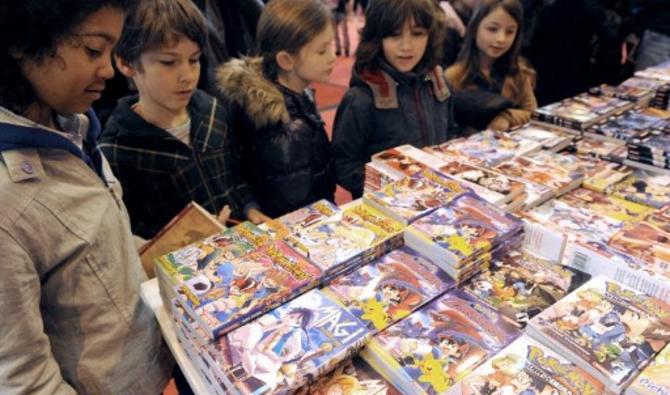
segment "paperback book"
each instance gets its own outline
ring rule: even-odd
[[[332,372],[322,377],[315,383],[308,387],[304,387],[297,391],[294,395],[402,395],[390,382],[385,379],[360,357],[357,356],[346,361],[339,366]]]
[[[525,179],[525,180],[548,187],[556,195],[560,195],[578,187],[585,178],[583,168],[580,172],[579,168],[573,169],[557,166],[555,162],[548,162],[540,161],[525,157],[518,157],[503,163],[493,169],[508,176]]]
[[[475,184],[501,196],[501,201],[498,203],[506,203],[512,200],[525,191],[525,185],[521,182],[501,174],[481,167],[477,167],[460,162],[447,162],[439,170],[445,173],[470,182]],[[497,205],[495,202],[485,199],[491,203]]]
[[[603,277],[596,277],[532,319],[529,324],[527,333],[542,343],[560,353],[604,383],[608,389],[620,393],[670,340],[670,306],[651,297]]]
[[[319,221],[333,216],[339,213],[340,209],[333,203],[324,199],[322,199],[299,209],[273,220],[267,221],[268,232],[276,239],[280,239],[294,232],[309,226]]]
[[[614,191],[614,195],[623,199],[657,208],[661,208],[670,203],[670,176],[662,174],[656,174],[646,171],[638,170],[615,186]]]
[[[508,133],[512,139],[522,139],[531,140],[541,144],[542,149],[552,152],[557,152],[562,150],[570,145],[576,136],[564,130],[547,125],[541,125],[529,123],[513,129],[508,132]]]
[[[625,395],[666,395],[670,394],[670,362],[670,347],[666,346],[654,359],[652,363],[644,369],[641,373],[627,389]]]
[[[654,209],[647,206],[629,201],[613,196],[609,196],[599,192],[583,188],[579,188],[567,194],[562,196],[559,200],[574,208],[582,208],[600,216],[607,217],[625,223],[638,223],[654,212]]]
[[[645,263],[646,268],[661,274],[667,278],[670,278],[670,234],[669,229],[663,227],[650,221],[646,221],[635,224],[630,224],[614,235],[609,241],[608,245]]]

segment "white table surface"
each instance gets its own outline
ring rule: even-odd
[[[206,384],[198,371],[188,357],[177,338],[176,330],[168,312],[163,304],[159,294],[158,281],[154,278],[141,284],[141,297],[146,305],[150,307],[159,324],[164,339],[181,369],[195,395],[205,395],[209,394]]]

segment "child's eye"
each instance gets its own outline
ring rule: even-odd
[[[173,60],[161,60],[159,61],[162,65],[170,67],[171,66],[175,65],[177,63]]]
[[[101,56],[102,56],[102,50],[100,50],[93,48],[89,47],[85,47],[87,53],[89,57],[93,58],[97,58]]]
[[[200,63],[200,58],[198,57],[199,58],[195,58],[189,59],[189,62],[192,64],[196,64]]]
[[[422,36],[427,34],[427,30],[423,29],[414,29],[416,30],[412,30],[412,35],[417,36]]]

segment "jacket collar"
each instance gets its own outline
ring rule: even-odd
[[[375,106],[378,109],[392,109],[399,108],[398,94],[397,91],[399,85],[415,86],[426,81],[430,81],[432,92],[438,101],[443,102],[449,98],[451,94],[442,69],[439,65],[425,74],[417,73],[401,73],[383,61],[381,67],[376,69],[365,69],[357,76],[355,73],[353,81],[360,80],[372,90]]]

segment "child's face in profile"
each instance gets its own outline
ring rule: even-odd
[[[406,21],[402,28],[382,40],[383,53],[386,60],[389,64],[397,70],[403,73],[411,72],[423,58],[427,47],[429,37],[427,29],[416,25],[413,18]]]
[[[297,55],[291,55],[293,59],[293,69],[289,71],[285,71],[285,75],[290,79],[298,83],[293,87],[305,89],[311,82],[327,82],[333,69],[336,58],[333,46],[334,34],[332,26],[329,23],[322,32],[315,36],[301,48]]]
[[[495,61],[509,51],[514,42],[518,28],[518,24],[502,7],[498,7],[483,18],[477,30],[476,43],[482,57],[490,61]]]
[[[197,86],[200,75],[200,62],[201,50],[198,44],[187,38],[181,37],[177,42],[170,45],[165,45],[142,54],[139,60],[141,67],[133,67],[131,76],[140,94],[140,99],[145,107],[161,108],[177,115],[185,110]]]
[[[111,60],[112,50],[121,34],[124,21],[124,14],[119,8],[104,7],[91,14],[77,27],[71,40],[65,40],[55,48],[55,57],[46,56],[40,63],[30,59],[25,59],[20,62],[21,71],[33,88],[39,104],[60,113],[82,113],[89,109],[94,101],[99,99],[105,87],[105,81],[114,75]],[[42,123],[38,118],[33,120]]]

